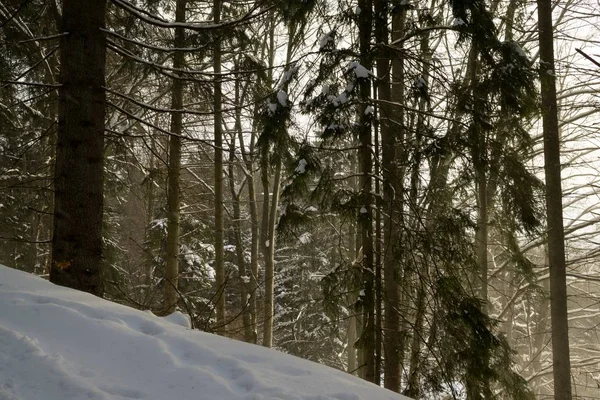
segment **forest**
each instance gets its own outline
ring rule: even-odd
[[[264,346],[336,368],[415,399],[600,399],[600,288],[599,181],[600,3],[587,0],[153,0],[0,0],[0,263],[109,300],[163,316],[179,311],[189,316],[192,328]]]

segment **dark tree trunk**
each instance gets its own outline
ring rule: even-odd
[[[250,316],[252,336],[250,342],[255,344],[258,342],[257,317],[257,299],[259,287],[258,277],[259,273],[259,267],[258,263],[259,253],[259,242],[260,228],[257,205],[254,175],[253,171],[254,167],[254,152],[256,136],[255,132],[256,126],[252,127],[252,135],[250,141],[249,147],[246,154],[244,142],[244,135],[241,124],[241,108],[236,108],[236,128],[241,151],[245,166],[245,171],[248,189],[248,203],[251,225],[250,262],[250,268],[247,272],[250,279],[248,285],[248,305]]]
[[[384,320],[384,386],[389,389],[398,392],[400,391],[400,338],[399,291],[398,280],[401,252],[399,246],[401,239],[403,190],[399,176],[400,171],[397,166],[399,139],[403,137],[403,128],[404,111],[402,107],[394,107],[390,105],[392,98],[391,81],[390,76],[391,68],[390,57],[386,54],[380,54],[377,59],[377,74],[378,78],[377,93],[380,104],[380,122],[382,153],[383,199],[384,214],[383,227],[384,232],[383,236],[384,250],[383,256],[384,290],[383,302],[385,315]],[[387,0],[374,0],[375,18],[375,35],[377,43],[388,43],[389,39],[388,21],[389,5]],[[402,80],[403,68],[403,60],[395,60],[395,71],[399,76],[395,76],[396,83],[394,100],[404,101],[404,88]],[[400,11],[400,21],[404,19],[405,11]],[[398,20],[394,26],[398,28]]]
[[[54,222],[50,278],[51,282],[102,296],[104,291],[102,272],[103,176],[105,113],[106,95],[104,90],[106,49],[104,32],[106,0],[63,0],[62,29],[69,34],[61,37],[61,63],[59,101],[59,117],[55,172]]]
[[[226,332],[226,315],[225,288],[226,282],[224,260],[224,239],[223,228],[224,224],[223,209],[223,150],[222,127],[222,113],[221,62],[221,40],[217,39],[214,43],[214,117],[215,163],[214,176],[215,190],[215,284],[217,292],[216,297],[216,315],[217,333],[224,335]],[[214,23],[219,25],[221,18],[221,1],[217,0],[213,2],[214,18]]]
[[[248,294],[249,290],[250,277],[248,275],[242,233],[242,218],[240,202],[241,193],[235,190],[235,170],[234,172],[236,138],[234,133],[231,137],[229,152],[228,169],[229,188],[232,200],[233,216],[232,227],[235,239],[236,253],[240,290],[240,304],[242,308],[242,313],[244,336],[244,341],[251,343],[253,334],[251,323],[251,317],[249,305],[249,298]],[[239,104],[239,84],[236,82],[236,104]],[[236,131],[242,128],[237,126],[236,120]]]
[[[391,142],[395,149],[384,162],[386,165],[384,169],[391,168],[389,172],[389,193],[383,193],[390,198],[385,203],[393,206],[395,212],[389,210],[391,227],[386,228],[386,233],[390,237],[386,241],[391,244],[393,240],[395,245],[386,251],[387,258],[384,266],[386,286],[385,292],[388,303],[386,307],[386,335],[390,335],[387,344],[386,357],[391,356],[391,360],[386,360],[385,371],[385,387],[391,390],[400,391],[401,387],[401,378],[407,333],[410,329],[407,325],[407,318],[409,307],[409,302],[402,298],[402,293],[410,291],[410,283],[405,279],[406,272],[403,261],[404,256],[402,247],[404,223],[404,191],[403,182],[405,173],[406,151],[404,142],[406,137],[405,116],[403,105],[406,100],[405,91],[405,64],[403,56],[397,56],[392,60],[391,67],[392,78],[391,87],[391,101],[401,106],[391,108],[390,113],[394,116],[392,122],[396,132],[396,137],[390,137]],[[407,10],[403,7],[399,12],[393,13],[391,39],[396,40],[404,36]],[[403,43],[397,45],[402,49]]]
[[[375,383],[375,301],[374,294],[375,284],[374,265],[372,191],[372,134],[370,118],[366,110],[370,96],[371,87],[369,80],[364,78],[359,80],[359,93],[361,104],[358,108],[360,125],[358,133],[360,145],[360,186],[362,201],[362,205],[359,211],[359,222],[363,252],[363,271],[364,293],[362,297],[363,311],[363,330],[361,339],[363,360],[364,379]],[[366,69],[371,69],[371,32],[373,16],[372,7],[372,0],[359,0],[358,5],[361,11],[358,23],[360,43],[360,62]]]
[[[171,115],[171,125],[170,130],[172,134],[169,138],[168,192],[167,197],[167,238],[165,279],[164,313],[169,314],[176,310],[178,292],[179,260],[180,205],[180,186],[181,152],[182,114],[179,110],[183,109],[183,99],[184,81],[180,79],[173,80],[171,107],[173,111]],[[179,26],[175,31],[174,47],[181,48],[185,46],[185,29]],[[186,0],[178,0],[176,6],[176,22],[185,22],[185,14]],[[180,71],[184,65],[184,52],[175,52],[172,66]]]
[[[570,400],[572,396],[570,373],[570,358],[568,328],[568,318],[565,256],[561,177],[560,144],[556,90],[553,41],[552,4],[549,0],[538,0],[538,17],[540,56],[541,107],[543,122],[544,152],[545,164],[547,226],[549,266],[550,272],[550,294],[554,389],[554,399],[559,400]]]
[[[236,134],[240,139],[239,147],[241,150],[244,163],[248,164],[246,159],[244,147],[241,108],[237,107],[235,114],[235,131],[231,137],[228,169],[230,190],[232,198],[233,216],[233,227],[235,235],[236,245],[236,250],[240,283],[240,292],[244,330],[244,340],[249,343],[256,343],[254,324],[254,312],[252,300],[252,295],[254,283],[252,281],[253,277],[252,268],[254,244],[256,238],[252,237],[251,250],[250,270],[246,262],[242,231],[241,195],[241,191],[236,191],[234,169]],[[237,81],[235,84],[235,104],[242,104],[244,97],[241,92],[241,82]],[[248,201],[252,203],[254,198],[254,194],[252,170],[251,164],[246,173],[246,181],[250,187],[252,183],[252,198]],[[252,225],[254,221],[251,216]]]

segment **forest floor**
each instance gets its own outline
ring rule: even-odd
[[[272,350],[189,329],[186,317],[179,313],[162,318],[77,291],[57,286],[30,274],[0,266],[0,400],[129,399],[261,400],[271,399],[294,400],[401,400],[400,396],[340,371]]]

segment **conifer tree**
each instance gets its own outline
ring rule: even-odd
[[[169,157],[167,203],[168,212],[167,225],[167,246],[166,250],[164,310],[167,315],[176,310],[178,296],[179,264],[179,257],[180,207],[180,180],[181,158],[181,137],[183,130],[183,115],[179,110],[183,109],[184,85],[181,73],[176,72],[176,76],[173,80],[171,99],[171,123],[169,141]],[[185,19],[187,0],[177,0],[174,21],[184,23]],[[183,27],[176,27],[175,31],[174,48],[185,48],[185,31]],[[184,69],[185,54],[181,51],[175,51],[173,57],[173,67],[176,71]]]
[[[555,399],[568,400],[572,398],[568,322],[566,273],[562,198],[561,177],[560,142],[556,93],[553,31],[552,14],[552,3],[546,0],[538,0],[538,17],[540,57],[539,73],[541,85],[541,108],[543,120],[544,154],[544,166],[546,182],[546,201],[548,249],[549,257],[552,340],[552,352]]]
[[[104,90],[106,49],[104,28],[105,22],[106,1],[89,1],[67,0],[63,2],[61,29],[68,33],[61,37],[61,42],[58,137],[56,145],[54,219],[50,280],[54,283],[86,291],[102,297],[104,291],[102,268],[103,243],[102,238],[103,211],[104,141],[106,95]]]

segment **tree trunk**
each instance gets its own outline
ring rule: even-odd
[[[240,90],[241,83],[238,79],[235,84],[235,94],[236,106],[235,132],[232,136],[230,147],[229,171],[230,187],[233,202],[234,220],[234,226],[236,241],[236,248],[238,260],[241,291],[241,299],[245,341],[249,343],[256,343],[255,315],[256,309],[254,290],[256,286],[254,270],[255,262],[257,270],[258,232],[258,222],[256,218],[256,209],[252,168],[252,163],[246,156],[244,147],[241,109],[242,97]],[[248,269],[244,253],[242,234],[240,194],[235,191],[233,162],[235,153],[236,134],[238,135],[239,145],[245,169],[245,177],[248,187],[251,227],[251,250],[250,269]]]
[[[549,280],[545,280],[542,289],[541,294],[542,298],[540,302],[535,304],[537,311],[537,317],[534,321],[535,324],[533,334],[533,347],[530,351],[530,375],[535,377],[531,381],[530,385],[534,390],[535,395],[541,398],[544,396],[551,397],[544,389],[542,377],[538,375],[542,372],[542,354],[547,344],[547,339],[551,332],[549,332],[549,313],[550,309],[549,294]],[[546,268],[549,265],[546,256]]]
[[[273,181],[273,194],[271,200],[271,204],[269,208],[267,224],[266,228],[267,232],[267,236],[263,244],[263,251],[265,258],[265,288],[264,311],[264,319],[263,346],[271,348],[273,342],[274,298],[275,252],[275,231],[277,212],[277,208],[279,199],[282,165],[280,158],[276,163]],[[263,178],[263,187],[266,192],[266,196],[267,200],[269,196],[268,178]],[[265,172],[269,166],[264,166]]]
[[[409,364],[409,376],[405,393],[406,396],[410,397],[419,398],[421,394],[420,379],[422,366],[421,359],[421,348],[423,337],[425,337],[423,330],[425,319],[426,307],[425,300],[427,295],[425,285],[423,278],[420,278],[416,304],[416,314],[413,327],[414,331],[412,339]]]
[[[105,80],[106,41],[104,33],[106,0],[63,0],[62,30],[69,33],[61,37],[61,64],[59,98],[59,119],[56,151],[54,209],[51,270],[50,275],[51,282],[102,296],[104,292],[102,272],[103,176],[105,114],[106,96],[104,88]]]
[[[224,260],[223,210],[223,151],[222,128],[222,103],[221,75],[221,42],[218,32],[214,42],[214,62],[213,66],[214,74],[214,135],[215,152],[214,157],[215,211],[215,275],[216,297],[216,332],[222,335],[226,333],[225,275]],[[214,24],[219,24],[221,17],[221,0],[215,0],[213,4],[214,20]]]
[[[269,196],[268,177],[267,173],[269,156],[267,147],[265,146],[263,151],[262,164],[264,199],[267,205],[263,205],[263,219],[268,216],[268,220],[266,224],[263,220],[263,250],[265,261],[265,284],[264,317],[263,346],[272,348],[273,338],[274,306],[275,255],[276,228],[278,208],[280,193],[283,162],[280,150],[276,148],[271,158],[275,163],[275,171],[272,184],[273,185],[271,203],[270,208],[268,202]],[[293,48],[296,31],[296,26],[293,21],[288,28],[288,36],[286,57],[286,61],[285,65],[290,65],[292,61]],[[274,44],[275,24],[274,19],[270,32],[270,45],[269,70],[272,70],[274,63],[275,48]],[[270,80],[271,87],[273,81],[271,75]]]
[[[564,236],[561,177],[560,144],[553,44],[552,1],[548,0],[538,0],[538,17],[540,56],[541,108],[543,120],[543,126],[546,192],[546,205],[548,234],[548,245],[550,272],[550,290],[554,391],[554,399],[559,400],[571,400],[572,396],[570,374],[570,358],[568,328],[568,314]]]
[[[257,325],[258,315],[257,298],[259,286],[258,280],[259,270],[259,265],[258,261],[259,255],[259,228],[258,213],[256,201],[255,186],[254,176],[250,176],[248,183],[248,189],[251,225],[251,271],[250,306],[250,310],[253,336],[252,337],[252,343],[258,343],[258,332]],[[250,149],[252,154],[254,147],[252,142]],[[250,160],[250,166],[253,166],[253,162]],[[249,169],[250,173],[252,173],[252,169]]]
[[[368,79],[360,79],[358,84],[359,96],[361,103],[358,109],[360,125],[358,129],[360,148],[360,187],[362,203],[359,213],[359,225],[361,234],[363,254],[363,273],[364,293],[362,297],[363,311],[363,330],[361,339],[363,359],[364,380],[375,383],[375,309],[374,286],[375,282],[374,265],[373,232],[372,167],[372,134],[370,116],[365,112],[369,102],[371,87]],[[367,69],[371,69],[370,53],[371,49],[371,31],[373,15],[372,8],[372,0],[359,0],[358,5],[361,11],[358,19],[360,60],[361,65]]]
[[[395,109],[389,103],[392,99],[390,72],[390,60],[384,53],[377,58],[377,73],[378,79],[377,90],[378,100],[380,100],[379,114],[382,148],[383,206],[384,206],[383,235],[384,251],[383,255],[384,287],[384,294],[383,298],[385,315],[384,322],[384,387],[396,392],[400,392],[400,355],[399,351],[400,321],[398,310],[399,304],[398,272],[401,239],[402,199],[402,188],[398,178],[397,158],[398,138],[403,136],[403,119],[404,110],[400,107]],[[389,6],[387,0],[374,0],[375,18],[375,34],[377,42],[385,44],[389,42],[388,22]],[[404,92],[403,82],[398,82],[394,89]],[[402,75],[399,68],[403,70],[403,63],[396,66],[396,73]],[[400,99],[404,97],[402,93],[397,93]],[[401,11],[403,20],[405,12]]]
[[[255,126],[253,126],[248,154],[245,153],[244,136],[241,124],[241,109],[239,106],[236,111],[236,118],[239,122],[238,127],[238,138],[246,169],[247,179],[249,208],[251,225],[250,262],[248,293],[249,297],[248,302],[252,335],[250,342],[256,344],[258,340],[257,323],[257,294],[259,287],[258,279],[259,269],[259,265],[258,261],[259,255],[259,243],[260,227],[258,217],[254,175],[253,171],[254,165],[254,152],[256,136]]]
[[[358,320],[356,312],[356,303],[358,299],[358,292],[353,285],[349,290],[348,300],[349,306],[348,336],[348,367],[347,372],[353,375],[357,375],[360,364],[358,358],[356,346],[358,336]],[[359,242],[357,239],[356,226],[352,220],[349,224],[348,235],[348,256],[349,260],[356,262],[358,251],[360,247]],[[356,173],[356,151],[350,150],[351,154],[349,158],[349,169],[353,175]],[[352,189],[356,191],[356,178],[353,176],[350,180]]]
[[[176,310],[178,296],[179,254],[180,208],[180,185],[181,153],[182,113],[177,110],[183,109],[183,99],[184,81],[176,78],[173,81],[171,110],[172,108],[169,144],[168,184],[167,201],[167,236],[165,276],[164,313],[169,314]],[[185,47],[185,28],[179,27],[175,29],[174,48],[180,48]],[[175,15],[177,22],[185,22],[186,0],[177,0]],[[173,68],[180,71],[184,66],[184,53],[179,51],[174,53],[173,62]]]
[[[260,245],[263,255],[265,274],[265,291],[263,305],[263,334],[262,345],[268,347],[272,347],[273,317],[273,292],[274,266],[271,261],[272,261],[270,249],[271,245],[270,228],[269,223],[271,210],[269,205],[270,203],[269,170],[269,152],[267,147],[263,147],[260,163],[263,196],[261,228],[261,241]],[[273,83],[273,71],[275,51],[275,16],[271,15],[269,32],[268,71],[267,85],[272,89]]]
[[[477,206],[477,223],[475,235],[475,248],[477,263],[479,268],[477,280],[476,284],[478,288],[478,295],[482,302],[482,311],[487,314],[488,284],[488,203],[487,172],[487,160],[486,151],[487,145],[486,134],[481,128],[480,120],[484,117],[480,105],[486,100],[482,98],[478,76],[479,72],[477,57],[475,55],[476,60],[472,69],[472,73],[471,84],[473,88],[473,107],[474,113],[473,117],[472,140],[473,151],[472,152],[474,166]],[[479,54],[476,50],[475,54]]]
[[[375,274],[375,334],[374,338],[375,354],[375,379],[374,383],[379,386],[381,385],[382,343],[383,333],[382,322],[383,303],[382,270],[382,214],[381,210],[382,204],[378,195],[375,199],[375,222],[374,226],[375,246],[374,252]],[[380,132],[376,123],[374,131],[374,158],[375,176],[381,176],[381,166],[379,161],[381,152],[379,138]],[[375,179],[375,193],[379,194],[381,190],[380,187],[380,179]],[[378,112],[373,115],[378,119]]]
[[[386,134],[386,141],[390,140],[394,150],[388,149],[389,154],[383,154],[384,171],[388,171],[389,176],[384,178],[384,202],[389,208],[390,226],[385,228],[386,257],[384,261],[384,271],[385,293],[388,303],[384,305],[385,311],[386,351],[384,387],[399,393],[401,387],[401,378],[407,333],[410,328],[406,325],[408,304],[401,301],[401,290],[408,290],[408,285],[400,290],[400,283],[407,284],[402,260],[403,256],[402,241],[403,229],[405,225],[404,216],[404,195],[403,178],[405,170],[403,163],[406,159],[405,140],[406,135],[405,122],[405,113],[402,104],[406,101],[405,90],[405,65],[403,56],[397,57],[391,63],[392,78],[390,95],[393,103],[402,105],[397,107],[389,107],[389,129],[396,130]],[[399,12],[393,13],[391,39],[396,40],[404,36],[406,21],[407,8],[402,8]],[[403,42],[398,47],[402,48]],[[403,317],[404,323],[400,322]]]
[[[240,304],[242,308],[242,314],[244,337],[244,341],[248,342],[252,342],[251,318],[249,304],[248,287],[251,279],[248,276],[242,236],[242,232],[240,198],[240,194],[235,188],[235,176],[234,172],[235,152],[235,132],[231,138],[229,153],[228,171],[229,187],[232,199],[233,217],[232,225],[234,234],[237,260],[240,292]],[[236,82],[236,97],[238,97],[238,88],[239,83]]]
[[[248,203],[251,228],[250,251],[250,268],[246,270],[248,278],[247,291],[248,301],[247,299],[248,311],[250,318],[250,326],[251,336],[248,341],[252,343],[256,344],[258,340],[257,317],[257,297],[259,289],[258,274],[259,276],[259,244],[260,226],[259,222],[256,195],[254,171],[254,156],[255,144],[257,136],[257,120],[253,119],[249,146],[247,151],[245,145],[245,135],[242,126],[242,106],[244,95],[236,92],[237,106],[235,111],[236,119],[236,131],[238,136],[239,146],[244,165],[243,171],[245,175],[248,189]],[[258,94],[254,94],[255,107],[259,107]],[[240,89],[241,76],[236,83],[236,91]],[[250,82],[247,82],[244,91],[249,88]]]

